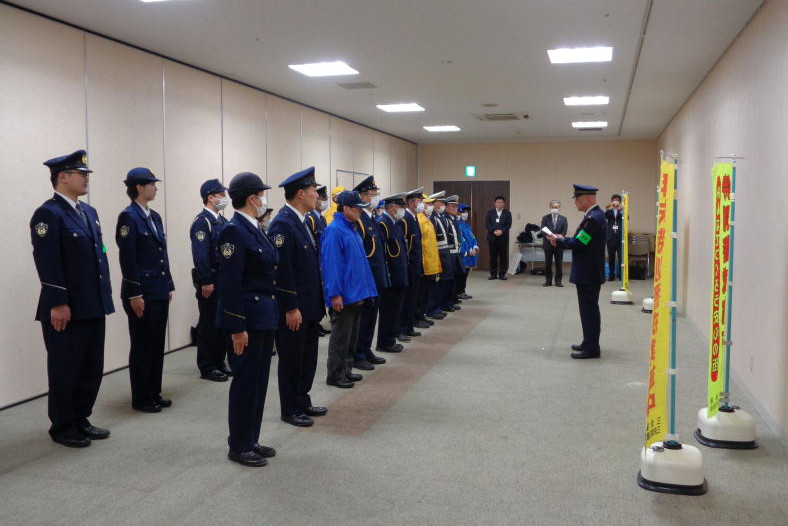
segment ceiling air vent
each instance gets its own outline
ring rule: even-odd
[[[596,127],[594,128],[579,128],[576,130],[582,132],[595,131],[601,131],[605,129],[601,127]]]
[[[347,83],[337,83],[341,87],[349,90],[364,89],[373,89],[378,87],[370,82],[349,82]]]
[[[476,114],[472,116],[478,120],[489,122],[518,121],[525,120],[529,118],[528,114],[520,113],[486,113],[482,114]]]

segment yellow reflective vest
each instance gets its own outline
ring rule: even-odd
[[[424,213],[418,213],[417,216],[422,235],[422,255],[424,271],[424,276],[439,275],[442,271],[438,250],[436,234],[434,227],[430,220],[426,217]]]

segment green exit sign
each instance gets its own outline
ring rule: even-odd
[[[465,176],[468,177],[475,177],[477,172],[476,170],[476,166],[474,165],[468,165],[466,166],[465,167]]]

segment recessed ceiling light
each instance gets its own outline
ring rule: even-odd
[[[397,103],[395,104],[387,104],[377,105],[377,108],[383,111],[388,112],[421,112],[426,110],[417,103]]]
[[[565,106],[590,105],[605,105],[609,104],[609,96],[571,96],[569,97],[564,97],[563,99]]]
[[[435,125],[433,126],[426,126],[422,127],[427,131],[432,132],[458,132],[462,129],[454,125]]]
[[[611,62],[613,49],[612,47],[581,47],[579,48],[561,48],[548,50],[547,52],[551,63],[555,64],[566,63]]]
[[[340,60],[333,62],[324,62],[307,64],[293,65],[287,66],[291,69],[310,77],[355,75],[360,73]]]
[[[604,128],[608,125],[607,121],[577,121],[572,123],[572,127],[576,129],[589,128]]]

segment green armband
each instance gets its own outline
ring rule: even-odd
[[[584,245],[588,245],[592,238],[592,236],[588,234],[585,230],[582,230],[574,237]]]

